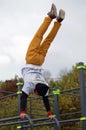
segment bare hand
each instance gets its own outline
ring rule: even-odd
[[[21,112],[20,117],[22,120],[25,118],[26,114],[27,113],[22,113]]]
[[[54,120],[52,119],[56,116],[55,115],[51,115],[49,116],[48,116],[50,120]]]

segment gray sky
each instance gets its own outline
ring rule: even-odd
[[[70,70],[74,64],[75,65],[78,62],[82,61],[86,63],[86,34],[86,5],[86,0],[57,0],[5,0],[0,0],[0,74],[0,80],[5,80],[10,79],[17,75],[21,76],[21,69],[25,63],[25,55],[30,41],[34,35],[34,34],[42,22],[47,13],[50,9],[52,3],[55,3],[57,7],[57,12],[61,8],[65,9],[66,15],[65,19],[62,23],[62,25],[48,52],[43,68],[50,71],[52,75],[52,77],[56,77],[59,75],[60,71],[65,69]],[[52,25],[53,24],[51,24],[50,29]]]

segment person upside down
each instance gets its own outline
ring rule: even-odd
[[[47,112],[47,116],[51,119],[53,119],[53,116],[50,109],[49,98],[48,100],[49,86],[47,82],[46,82],[42,74],[42,64],[44,63],[46,55],[50,46],[56,35],[58,31],[61,26],[61,24],[65,17],[65,11],[62,9],[59,10],[59,14],[57,16],[57,10],[55,4],[52,4],[51,6],[51,10],[48,12],[46,17],[45,17],[43,22],[34,36],[28,48],[26,55],[26,64],[22,69],[21,71],[23,76],[24,81],[24,85],[23,85],[21,98],[20,105],[21,110],[20,111],[20,115],[21,119],[24,119],[27,113],[26,111],[27,99],[28,95],[31,93],[35,93],[35,94],[43,97],[44,106],[45,106]],[[49,26],[53,20],[54,19],[55,19],[54,24],[50,32],[44,40],[43,37],[43,36],[47,30]]]

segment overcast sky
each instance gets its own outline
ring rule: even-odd
[[[57,77],[61,71],[65,69],[70,70],[74,64],[75,65],[78,62],[82,61],[86,64],[86,0],[34,0],[0,0],[0,80],[7,80],[12,78],[16,75],[22,76],[21,75],[21,69],[25,64],[25,55],[30,41],[34,35],[34,34],[42,22],[47,13],[50,9],[52,3],[55,3],[57,7],[57,12],[61,8],[65,9],[66,15],[65,19],[62,23],[62,25],[48,52],[45,62],[43,65],[43,69],[51,71],[52,77]],[[51,24],[50,29],[52,25],[53,24]]]

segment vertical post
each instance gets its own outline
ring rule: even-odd
[[[82,117],[80,118],[82,121],[82,130],[86,130],[86,93],[84,79],[84,69],[86,69],[86,67],[85,67],[83,62],[79,62],[81,63],[78,63],[77,69],[79,70],[79,75],[80,89],[80,93],[81,107]]]
[[[17,84],[18,88],[18,93],[17,91],[18,97],[18,113],[20,116],[20,102],[22,91],[21,90],[23,83],[22,82],[18,82]]]
[[[20,104],[20,100],[22,92],[21,90],[23,83],[18,81],[18,83],[16,84],[18,88],[17,94],[18,96],[18,115],[20,115],[20,108],[21,110],[20,106],[21,108]],[[16,127],[18,128],[16,129],[22,130],[22,126],[20,125]]]
[[[60,90],[56,87],[55,87],[53,92],[54,96],[54,112],[57,120],[60,120],[59,109],[59,104],[58,97],[59,99],[58,95],[60,94]],[[55,125],[54,130],[57,130],[57,128]],[[58,128],[58,130],[60,130],[60,128]]]

